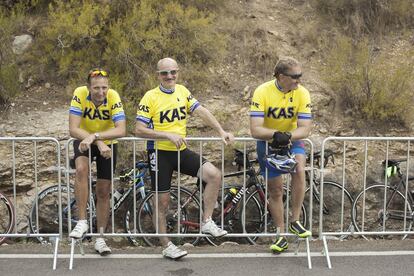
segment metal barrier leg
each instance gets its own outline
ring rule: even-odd
[[[72,238],[71,241],[71,245],[70,260],[69,269],[72,270],[73,266],[74,250],[75,245],[76,241],[76,239]]]
[[[329,269],[333,268],[332,267],[329,254],[327,243],[326,236],[322,236],[324,247],[324,251],[326,258],[328,266]]]
[[[311,257],[310,250],[310,246],[309,239],[312,237],[307,237],[309,238],[304,239],[306,243],[306,248],[308,264],[308,268],[311,269],[312,269]],[[296,255],[298,255],[300,244],[303,239],[296,236],[295,239],[294,244],[295,242],[296,246],[294,253]]]
[[[59,241],[59,237],[56,237],[55,242],[54,256],[53,263],[53,270],[57,270],[56,269],[58,254],[58,249]]]
[[[311,260],[310,247],[309,241],[310,237],[309,237],[305,239],[306,243],[307,253],[308,264],[308,268],[311,269],[312,269],[312,264]]]
[[[300,238],[296,236],[295,239],[294,244],[296,244],[296,247],[294,253],[296,255],[298,255],[299,249],[300,244],[301,240]]]

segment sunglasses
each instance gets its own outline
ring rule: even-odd
[[[174,70],[168,70],[156,71],[162,76],[168,76],[168,74],[175,75],[178,73],[178,69]]]
[[[302,73],[298,74],[292,74],[294,75],[286,74],[282,74],[289,77],[293,79],[300,79],[302,77]]]
[[[89,78],[98,76],[102,76],[107,77],[108,75],[108,73],[106,71],[102,70],[95,70],[91,72],[90,71]]]

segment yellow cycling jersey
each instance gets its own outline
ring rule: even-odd
[[[279,89],[275,80],[271,80],[261,85],[254,92],[251,104],[250,117],[260,117],[264,118],[264,127],[281,131],[291,131],[297,128],[297,120],[308,120],[312,119],[311,110],[311,104],[309,92],[307,89],[300,85],[299,84],[297,89],[284,93]]]
[[[160,86],[146,92],[139,104],[136,120],[146,124],[148,128],[154,129],[156,131],[176,133],[182,137],[186,137],[186,131],[188,114],[192,113],[196,108],[200,106],[199,102],[194,98],[186,87],[177,84],[174,90],[169,90]],[[153,141],[147,141],[147,149],[156,149],[170,151],[177,151],[176,146],[170,141],[157,141],[155,145]],[[183,144],[180,150],[182,150],[187,147]]]
[[[126,120],[125,114],[123,108],[119,95],[115,90],[109,89],[103,104],[98,107],[95,106],[91,99],[87,86],[82,86],[75,89],[70,108],[69,113],[81,117],[81,121],[80,128],[85,130],[90,133],[94,133],[104,131],[115,127],[115,123],[122,120]],[[105,144],[110,144],[111,140],[105,140]]]

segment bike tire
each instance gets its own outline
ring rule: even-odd
[[[138,233],[138,226],[137,228],[138,220],[138,215],[136,211],[135,213],[137,214],[134,219],[133,213],[134,215],[134,200],[133,196],[129,196],[128,204],[123,217],[125,234],[126,233],[132,234],[134,233]],[[145,195],[149,193],[151,191],[147,190],[146,189],[144,196],[144,198],[143,197],[139,191],[136,192],[136,202],[135,207],[137,210],[141,203],[145,197]],[[140,238],[132,236],[128,236],[127,238],[131,245],[136,246],[141,246]]]
[[[33,203],[29,215],[29,225],[31,233],[38,234],[55,233],[59,233],[59,209],[58,196],[59,186],[55,185],[41,191],[38,196],[38,218],[36,215],[36,198]],[[76,226],[78,212],[74,193],[74,187],[70,185],[70,195],[71,203],[68,205],[68,192],[67,186],[60,186],[61,191],[62,209],[62,233],[68,233],[68,207],[71,206],[72,227]],[[43,237],[35,237],[41,243],[48,243],[49,241]],[[87,217],[89,220],[89,201],[87,204]],[[93,211],[94,217],[97,212]],[[95,221],[95,216],[92,220]]]
[[[328,180],[324,182],[324,195],[323,218],[322,224],[325,229],[336,232],[352,232],[354,227],[352,216],[352,208],[354,200],[350,192],[346,188],[342,189],[342,185],[333,181]],[[319,233],[320,217],[320,190],[316,190],[321,186],[316,181],[313,193],[312,224],[312,233]],[[310,213],[310,187],[308,187],[305,193],[304,204],[309,215]],[[342,210],[342,191],[344,196],[343,207],[343,217],[341,216]],[[339,238],[344,239],[348,238],[348,235],[344,235]],[[308,221],[308,225],[305,226],[310,228],[310,221]]]
[[[385,231],[411,231],[413,223],[412,210],[410,202],[405,200],[406,199],[402,192],[392,187],[386,186],[382,184],[376,184],[366,188],[364,191],[359,193],[354,202],[352,210],[352,218],[357,232],[366,231],[383,231],[383,225],[385,225]],[[382,234],[380,235],[373,234],[375,235],[362,235],[362,237],[368,240],[371,239],[392,239],[397,238],[401,239],[401,235]],[[404,215],[404,206],[406,201],[406,217],[407,216],[405,229],[403,219],[390,218],[395,214]],[[384,202],[384,194],[385,188],[387,191],[387,211],[383,212]],[[364,229],[362,229],[362,223],[364,192],[365,194],[365,200]],[[389,200],[393,192],[395,193],[391,203]],[[403,239],[408,235],[403,235],[402,238]]]
[[[155,212],[156,208],[155,203],[153,200],[155,192],[150,192],[141,203],[137,210],[138,232],[143,234],[147,233],[151,234],[156,232],[153,223],[153,216],[155,219]],[[185,234],[189,232],[189,226],[185,224],[181,223],[179,231],[178,230],[178,201],[177,194],[173,192],[169,192],[170,200],[168,211],[166,216],[167,226],[167,233],[176,233]],[[186,243],[197,244],[199,237],[172,237],[171,240],[174,244],[179,245]],[[142,236],[144,242],[149,246],[160,246],[159,239],[156,237],[152,237]],[[181,221],[188,219],[188,213],[186,208],[181,208],[180,217]],[[195,221],[195,219],[191,219],[190,221]],[[180,198],[181,202],[184,199]]]
[[[12,203],[7,197],[0,193],[0,234],[9,234],[13,231],[15,222],[14,208]],[[0,245],[6,241],[7,237],[2,236],[1,238],[0,236]]]

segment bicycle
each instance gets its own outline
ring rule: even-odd
[[[329,180],[324,180],[324,193],[325,195],[323,208],[324,220],[331,228],[337,225],[335,218],[340,218],[343,223],[340,224],[342,229],[345,222],[349,222],[349,225],[347,229],[352,229],[353,225],[350,213],[342,218],[334,215],[342,213],[342,196],[344,204],[343,210],[351,210],[353,198],[350,192],[342,185],[336,182]],[[319,222],[320,190],[320,179],[314,177],[312,182],[311,179],[310,171],[306,171],[306,179],[307,187],[305,191],[305,199],[302,206],[301,219],[302,224],[306,227],[310,226],[308,214],[310,213],[310,198],[309,194],[312,186],[313,207],[312,218],[312,222],[314,221]],[[245,226],[247,234],[255,231],[261,234],[264,230],[265,217],[264,206],[264,188],[261,192],[260,188],[252,194],[246,201],[246,210],[250,210],[250,213],[253,209],[247,207],[251,205],[250,200],[256,201],[259,197],[261,209],[251,215],[246,213],[246,221]],[[325,167],[330,159],[333,161],[333,152],[328,149],[325,153]],[[269,212],[266,212],[268,217],[267,218],[268,228],[275,232],[272,219]],[[321,152],[316,152],[314,155],[314,164],[319,167],[321,156]],[[246,238],[251,244],[255,244],[258,237],[256,236],[251,236]],[[286,207],[286,194],[288,190],[285,186],[285,192],[283,198]],[[261,220],[247,219],[247,217],[261,217]],[[310,154],[307,154],[307,160],[309,164],[311,155]],[[346,236],[342,236],[341,239],[347,238]],[[312,223],[312,225],[318,225],[318,223]]]
[[[58,198],[59,186],[55,185],[45,189],[40,192],[34,201],[29,214],[29,225],[31,233],[59,233],[59,227]],[[125,231],[132,234],[130,219],[130,211],[134,206],[134,199],[133,192],[135,186],[136,196],[136,200],[138,201],[146,196],[145,182],[147,177],[148,163],[143,161],[136,162],[136,169],[131,169],[119,177],[121,182],[126,182],[129,186],[128,190],[120,189],[115,190],[114,197],[114,206],[113,204],[114,213],[118,211],[123,204],[127,201],[127,207],[123,217]],[[66,185],[61,185],[60,189],[61,193],[62,207],[62,224],[63,232],[68,232],[69,216],[70,211],[70,221],[73,227],[78,222],[76,200],[74,194],[74,187],[69,184],[70,202],[68,202],[68,189]],[[90,199],[87,203],[87,219],[92,218],[92,226],[91,232],[96,232],[96,199],[92,191]],[[138,243],[134,237],[127,237],[133,245]],[[36,237],[42,243],[48,243],[43,237]],[[92,179],[92,190],[94,190],[96,185],[96,181]],[[66,169],[61,167],[64,175]],[[112,203],[110,212],[112,215]]]
[[[406,180],[413,181],[414,177],[410,176],[408,178],[401,172],[400,163],[408,161],[405,159],[390,159],[382,162],[389,181],[387,185],[379,183],[374,183],[359,193],[356,198],[352,210],[352,217],[355,227],[358,232],[363,232],[404,231],[408,231],[412,230],[414,215],[414,196],[412,192],[408,190],[408,184]],[[371,236],[374,239],[383,239],[387,238],[391,239],[401,235],[395,234],[375,234]],[[396,176],[398,180],[392,182],[392,176]],[[365,235],[361,235],[365,239],[370,239]],[[407,235],[403,235],[402,239],[406,239]]]
[[[7,197],[7,196],[3,194],[0,191],[0,235],[6,234],[10,234],[13,231],[15,222],[15,218],[14,207],[12,203]],[[7,237],[3,236],[0,236],[0,245],[6,241]]]
[[[234,164],[238,166],[238,171],[224,176],[224,178],[247,175],[245,190],[241,184],[224,184],[223,223],[224,229],[231,233],[238,232],[242,232],[243,204],[242,196],[252,194],[246,201],[246,220],[244,224],[248,232],[252,228],[255,234],[258,228],[257,223],[261,224],[264,212],[263,208],[265,193],[263,183],[253,165],[257,161],[256,159],[250,160],[248,155],[255,150],[246,153],[246,159],[243,152],[235,150]],[[180,199],[181,210],[180,219],[180,233],[187,234],[191,233],[198,234],[200,226],[200,215],[199,188],[192,191],[181,186]],[[142,201],[138,211],[139,225],[141,233],[154,233],[155,229],[152,223],[154,206],[152,200],[153,192]],[[174,206],[170,207],[167,222],[169,233],[177,233],[178,217],[178,188],[172,185],[170,194],[171,198],[177,201]],[[213,214],[213,219],[217,225],[221,226],[222,211],[216,208]],[[207,242],[213,245],[217,245],[228,237],[218,238],[206,237]],[[147,244],[155,245],[157,241],[153,238],[145,238]],[[306,213],[304,206],[302,206],[302,218],[306,220]],[[196,237],[191,242],[196,245],[201,239]],[[217,202],[217,207],[222,205],[222,200],[220,195]],[[246,170],[241,170],[244,165],[244,158],[246,161]],[[254,195],[260,194],[259,199]],[[251,222],[255,227],[250,227]],[[261,203],[260,199],[263,199]]]
[[[351,212],[354,201],[352,194],[344,185],[331,180],[324,179],[323,190],[324,188],[323,213],[323,224],[325,229],[336,230],[343,232],[345,231],[352,232],[354,227]],[[305,192],[304,205],[306,206],[307,214],[310,214],[310,198],[309,194],[312,186],[313,205],[312,218],[312,232],[317,234],[320,218],[319,219],[320,209],[320,186],[321,188],[320,178],[318,174],[320,166],[321,156],[321,152],[314,152],[314,177],[311,183],[311,172],[306,169],[306,179],[307,187]],[[330,160],[334,165],[334,155],[333,151],[328,149],[324,153],[324,168],[326,168]],[[311,157],[309,153],[307,156],[307,163],[310,164]],[[346,239],[349,235],[341,235],[340,240]]]

